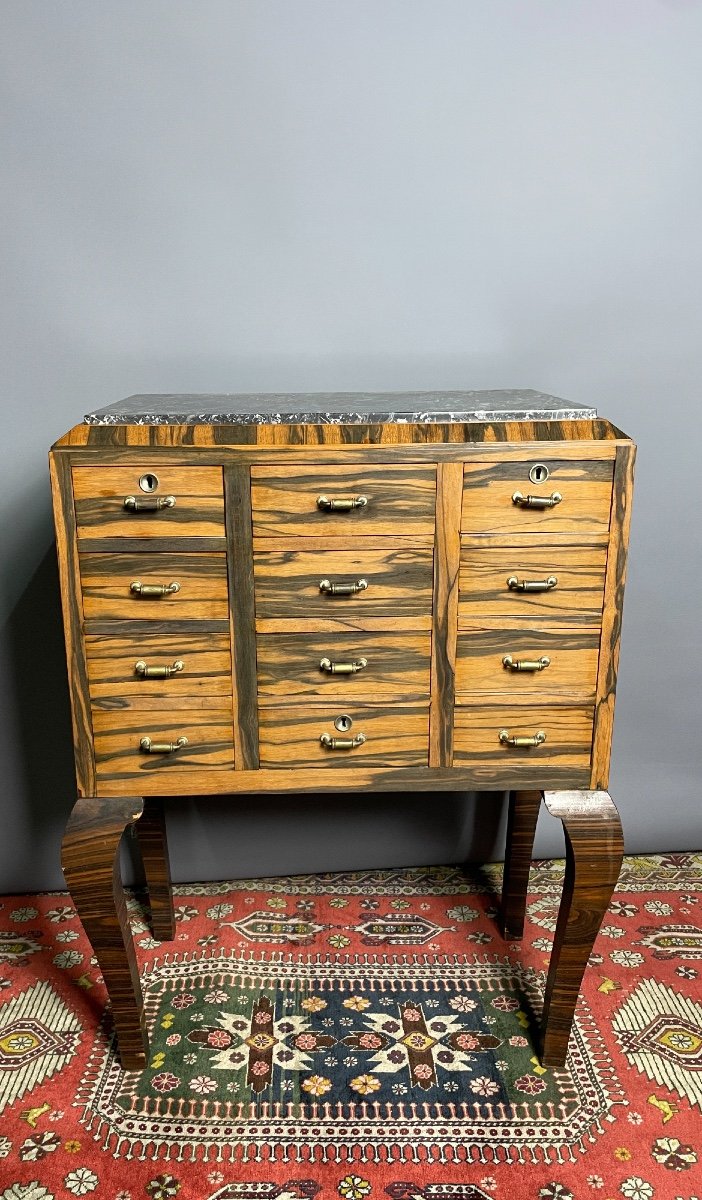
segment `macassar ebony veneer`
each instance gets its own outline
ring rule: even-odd
[[[536,392],[383,395],[136,397],[89,416],[54,445],[50,457],[72,707],[78,799],[63,842],[65,876],[106,980],[123,1066],[143,1068],[148,1048],[137,968],[116,864],[120,836],[132,825],[143,856],[156,938],[174,936],[163,797],[249,793],[494,791],[511,793],[502,910],[506,937],[521,937],[535,825],[542,798],[566,832],[567,872],[545,997],[541,1050],[546,1065],[563,1065],[582,975],[613,888],[622,854],[621,826],[607,792],[634,458],[631,439],[592,411]]]

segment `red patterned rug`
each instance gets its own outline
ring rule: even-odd
[[[135,898],[129,904],[146,1001],[152,1051],[148,1070],[125,1074],[115,1059],[104,987],[68,894],[5,897],[0,912],[0,1200],[57,1200],[76,1195],[109,1200],[497,1200],[695,1200],[702,1195],[702,928],[699,902],[702,854],[627,859],[586,976],[566,1071],[543,1070],[535,1053],[535,1034],[562,879],[562,862],[543,862],[532,871],[525,941],[504,944],[495,925],[499,867],[468,874],[457,868],[395,870],[180,886],[176,890],[177,938],[161,945],[150,936],[148,914]]]

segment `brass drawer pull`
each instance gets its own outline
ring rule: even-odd
[[[358,592],[368,589],[368,581],[362,578],[354,582],[346,583],[333,583],[327,579],[321,580],[319,584],[319,590],[323,593],[331,595],[352,595]]]
[[[319,666],[321,670],[331,674],[340,674],[347,675],[359,672],[365,668],[368,664],[368,659],[362,658],[349,663],[335,662],[326,657],[320,660]]]
[[[558,581],[556,576],[550,575],[546,580],[536,581],[519,580],[516,576],[510,576],[507,580],[507,586],[511,591],[526,592],[545,592],[554,589],[557,585]]]
[[[168,754],[173,753],[188,745],[188,739],[184,736],[179,737],[176,742],[167,742],[161,743],[152,741],[150,737],[146,736],[141,738],[140,743],[140,748],[141,752],[149,754]]]
[[[366,737],[362,732],[351,738],[341,738],[333,737],[325,733],[320,736],[320,743],[326,748],[332,750],[349,750],[359,747],[365,743]]]
[[[550,664],[550,660],[547,656],[543,656],[537,660],[527,660],[513,659],[511,655],[505,655],[502,660],[503,667],[514,672],[538,672],[547,668]]]
[[[177,593],[180,589],[180,584],[174,581],[169,584],[143,584],[139,581],[132,581],[130,584],[130,592],[134,595],[150,598],[156,598]]]
[[[184,660],[176,660],[172,665],[154,666],[148,666],[144,660],[138,660],[135,664],[135,670],[136,674],[143,678],[168,678],[172,675],[181,672],[185,666]]]
[[[174,507],[176,503],[176,498],[172,495],[158,497],[154,496],[146,496],[142,497],[132,496],[128,496],[124,498],[123,505],[124,509],[130,512],[139,512],[158,511]]]
[[[546,741],[546,733],[542,730],[537,731],[533,736],[526,736],[510,735],[508,729],[503,729],[499,731],[499,740],[501,744],[509,746],[522,748],[537,747]]]
[[[327,512],[345,512],[366,507],[368,503],[367,497],[363,495],[351,497],[330,498],[324,495],[317,496],[316,504],[318,509]]]
[[[546,509],[554,507],[562,501],[562,496],[560,492],[555,491],[548,497],[529,495],[524,496],[521,492],[517,491],[512,495],[512,502],[519,507],[537,509]]]

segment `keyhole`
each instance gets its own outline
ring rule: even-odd
[[[550,473],[548,467],[543,464],[535,464],[529,472],[529,478],[534,483],[544,483],[549,477]]]
[[[159,479],[154,473],[145,473],[139,480],[139,486],[141,490],[147,493],[153,492],[159,488]]]
[[[337,717],[333,723],[338,732],[348,732],[352,726],[353,722],[351,717],[345,714],[342,714]]]

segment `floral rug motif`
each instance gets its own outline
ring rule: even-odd
[[[702,1174],[702,1005],[699,901],[702,855],[628,858],[586,973],[566,1070],[544,1070],[538,1061],[535,1038],[562,877],[562,862],[534,864],[524,941],[503,943],[496,921],[500,869],[425,868],[188,885],[176,888],[177,939],[160,945],[150,934],[147,909],[133,896],[128,905],[142,977],[151,1049],[147,1070],[125,1073],[117,1061],[104,985],[68,894],[2,898],[0,912],[0,1200],[63,1200],[72,1195],[104,1200],[501,1200],[699,1200]]]

